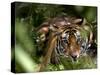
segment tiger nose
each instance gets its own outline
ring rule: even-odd
[[[77,55],[72,55],[74,56],[70,56],[75,60],[77,59]]]
[[[74,61],[76,61],[79,55],[76,53],[74,53],[70,56],[72,57]]]

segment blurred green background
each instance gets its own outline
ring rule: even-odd
[[[33,30],[39,26],[46,20],[50,18],[52,18],[61,15],[75,16],[82,17],[86,18],[89,23],[91,23],[93,28],[92,31],[95,32],[95,36],[97,36],[97,23],[96,25],[97,19],[97,7],[89,6],[70,5],[65,5],[49,4],[31,3],[16,2],[15,5],[15,32],[14,31],[14,25],[12,25],[12,36],[15,33],[15,45],[13,42],[12,47],[12,51],[11,49],[12,55],[12,64],[15,64],[15,72],[21,73],[22,72],[37,72],[39,68],[39,65],[41,61],[40,54],[42,54],[38,52],[36,43],[34,39],[36,38],[36,32],[32,32],[32,30]],[[57,65],[49,64],[45,71],[68,70],[81,69],[85,69],[96,68],[97,66],[97,64],[95,64],[95,60],[89,57],[81,57],[78,63],[74,63],[74,64],[69,61],[71,60],[66,60],[62,61],[63,65]],[[95,37],[95,40],[97,44],[97,37]],[[11,37],[14,38],[13,36]]]

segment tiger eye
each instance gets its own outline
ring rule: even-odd
[[[72,31],[76,33],[76,30],[72,30]]]

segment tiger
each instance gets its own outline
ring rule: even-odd
[[[91,44],[93,41],[93,33],[91,28],[92,28],[90,23],[87,22],[85,18],[81,18],[65,16],[61,16],[59,17],[55,17],[50,19],[46,21],[41,25],[37,29],[37,34],[40,34],[40,36],[36,39],[37,43],[41,43],[39,42],[43,43],[41,45],[43,50],[45,47],[44,53],[45,51],[45,54],[43,58],[44,58],[42,64],[41,62],[40,70],[38,71],[43,71],[43,70],[49,62],[53,63],[54,64],[59,64],[60,60],[60,58],[58,57],[62,56],[68,58],[69,56],[72,60],[73,61],[77,61],[77,60],[81,55],[85,54],[87,50],[88,50],[91,45]]]

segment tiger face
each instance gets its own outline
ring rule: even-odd
[[[67,31],[67,32],[63,34],[62,39],[63,39],[62,42],[65,50],[65,54],[68,56],[70,56],[75,62],[76,60],[80,55],[81,48],[80,47],[80,34],[79,36],[78,31],[71,29],[69,30],[71,31]]]
[[[81,43],[82,45],[81,39],[82,41],[80,33],[80,27],[82,27],[78,24],[83,20],[79,19],[69,18],[71,19],[65,18],[65,20],[61,20],[61,18],[57,23],[57,21],[53,24],[49,25],[52,27],[50,29],[54,32],[56,32],[54,33],[58,36],[56,49],[57,53],[56,51],[57,55],[62,55],[71,57],[75,62],[80,55],[81,51],[82,48],[80,47],[82,46]]]

